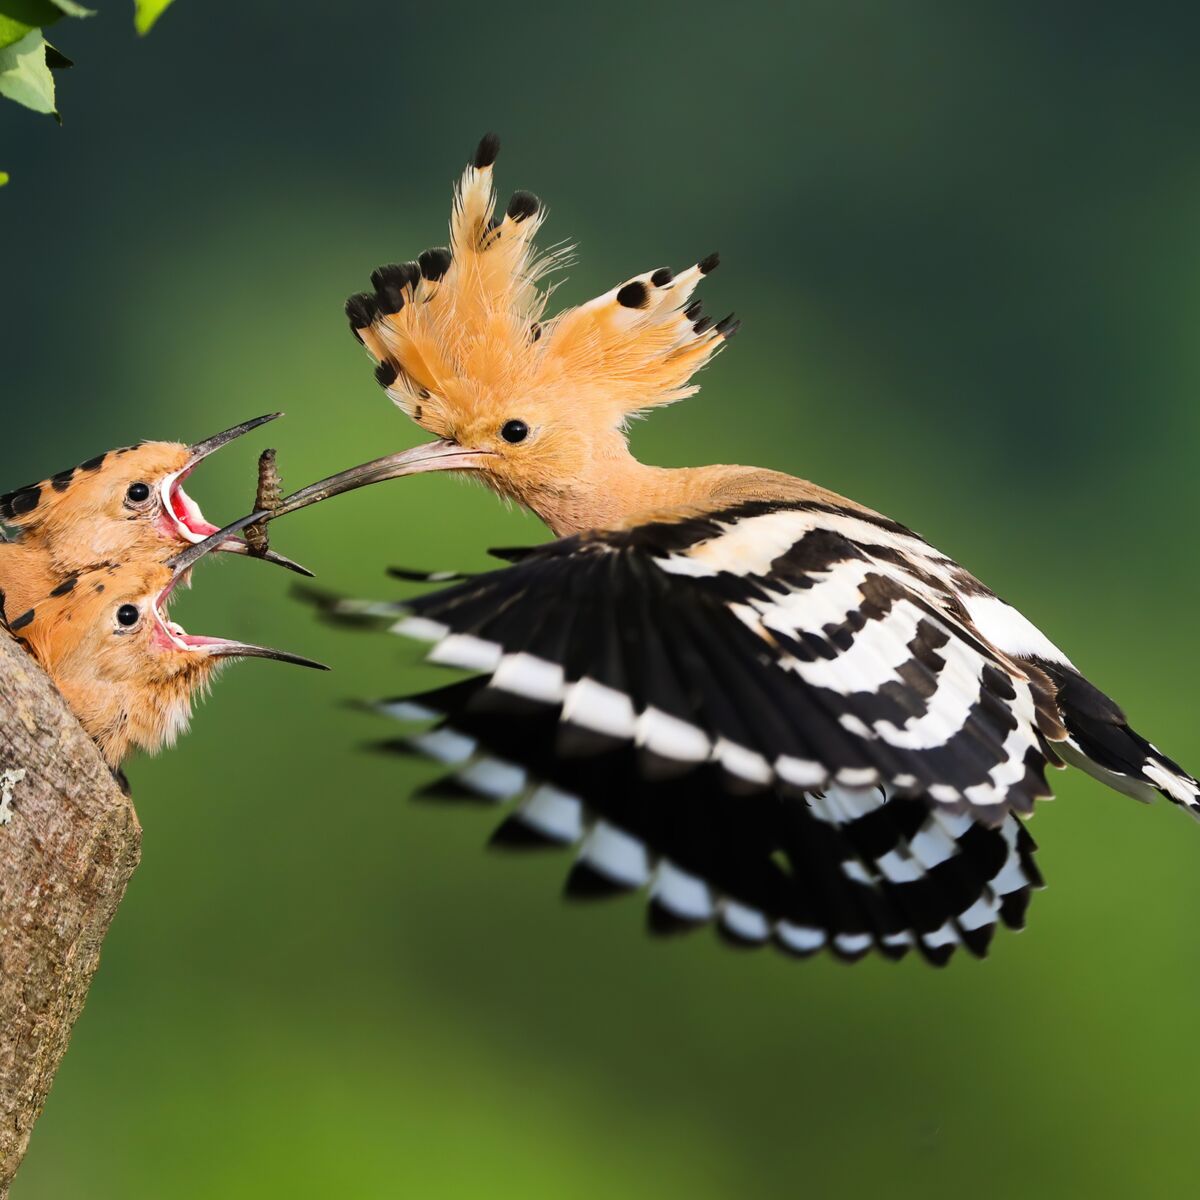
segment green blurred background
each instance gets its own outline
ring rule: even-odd
[[[0,482],[11,487],[140,437],[192,439],[278,406],[289,418],[267,431],[292,486],[420,439],[382,397],[340,311],[374,266],[442,242],[450,185],[482,131],[501,132],[500,187],[536,189],[552,208],[548,236],[576,238],[581,259],[559,296],[579,301],[640,270],[721,250],[724,266],[704,287],[709,312],[736,309],[746,325],[694,398],[637,426],[634,448],[652,462],[744,461],[801,473],[906,520],[1024,609],[1169,753],[1200,766],[1194,695],[1200,357],[1200,13],[1177,6],[836,3],[549,6],[177,2],[146,41],[134,40],[123,4],[56,37],[80,65],[59,80],[64,126],[1,106],[3,356]],[[254,662],[229,671],[177,750],[129,768],[145,836],[143,861],[112,931],[89,1002],[13,1193],[15,1200],[166,1197],[590,1197],[1183,1195],[1195,1188],[1200,955],[1200,831],[1165,804],[1146,810],[1072,774],[1032,823],[1051,888],[1034,900],[1028,932],[999,937],[987,963],[843,965],[727,951],[705,934],[663,945],[643,937],[640,899],[580,909],[558,901],[566,856],[514,859],[484,852],[494,814],[409,800],[432,771],[362,749],[392,729],[340,703],[425,686],[435,677],[401,641],[319,626],[289,595],[289,578],[257,563],[212,564],[176,613],[191,629],[272,641],[335,664],[327,677]],[[487,546],[538,540],[538,523],[451,479],[425,478],[367,490],[281,524],[275,542],[340,592],[397,597],[384,565],[479,567]],[[231,520],[251,499],[255,438],[205,466],[193,488],[210,515]]]

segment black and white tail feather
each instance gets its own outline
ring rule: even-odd
[[[1158,791],[1197,814],[1200,785],[1128,727],[1123,714],[1022,616],[908,529],[861,510],[803,501],[748,503],[719,512],[569,538],[505,555],[514,564],[398,604],[325,600],[326,611],[341,619],[384,619],[394,632],[434,643],[430,661],[478,674],[423,696],[385,702],[378,709],[400,720],[425,722],[396,743],[451,767],[444,785],[514,805],[495,840],[504,845],[546,843],[578,846],[567,889],[572,895],[649,888],[652,929],[716,922],[726,938],[807,955],[823,947],[852,960],[874,949],[896,958],[912,949],[940,964],[959,946],[982,956],[998,923],[1020,928],[1031,891],[1042,884],[1022,820],[1048,791],[1044,768],[1066,760],[1140,799]]]

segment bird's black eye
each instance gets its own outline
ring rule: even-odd
[[[131,627],[137,624],[140,618],[140,612],[138,608],[131,604],[124,604],[117,611],[116,617],[119,624],[126,627]]]
[[[504,424],[501,430],[501,435],[505,441],[514,444],[522,442],[529,436],[529,426],[522,420],[510,420]]]
[[[135,482],[128,487],[126,497],[129,502],[136,504],[144,503],[150,496],[150,488],[145,482]]]

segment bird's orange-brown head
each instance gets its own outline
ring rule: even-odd
[[[620,510],[661,501],[658,472],[635,462],[628,450],[624,430],[632,417],[695,393],[692,377],[722,347],[738,326],[731,316],[714,323],[691,298],[696,286],[718,263],[714,254],[676,274],[664,267],[638,275],[588,303],[545,319],[550,292],[546,276],[567,262],[569,247],[539,253],[533,242],[546,214],[538,198],[518,191],[498,215],[492,174],[499,141],[491,134],[482,140],[455,193],[448,248],[425,251],[416,261],[379,268],[372,276],[373,292],[352,296],[346,307],[351,327],[377,364],[376,377],[391,399],[437,441],[326,480],[296,496],[327,495],[396,476],[436,470],[471,471],[497,492],[534,510],[559,534],[620,517]]]
[[[187,728],[194,698],[208,686],[219,667],[231,658],[262,657],[318,668],[322,665],[294,655],[233,640],[190,635],[166,613],[175,588],[188,577],[195,562],[263,513],[259,512],[227,527],[164,563],[140,562],[105,565],[68,578],[25,613],[8,613],[9,627],[47,671],[80,721],[115,769],[134,747],[153,752],[172,743]]]
[[[17,530],[21,547],[45,555],[50,573],[58,580],[101,563],[159,560],[211,536],[219,528],[208,521],[183,486],[194,469],[213,452],[280,415],[272,414],[243,423],[194,445],[149,441],[108,452],[32,485],[26,485],[0,497],[0,522]],[[219,550],[246,553],[246,543],[230,536]],[[288,560],[273,556],[282,565],[295,567]]]

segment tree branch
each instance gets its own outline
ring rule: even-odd
[[[41,1112],[97,966],[102,942],[140,855],[141,830],[133,806],[45,673],[6,632],[0,629],[0,1200],[24,1156],[33,1126]]]

